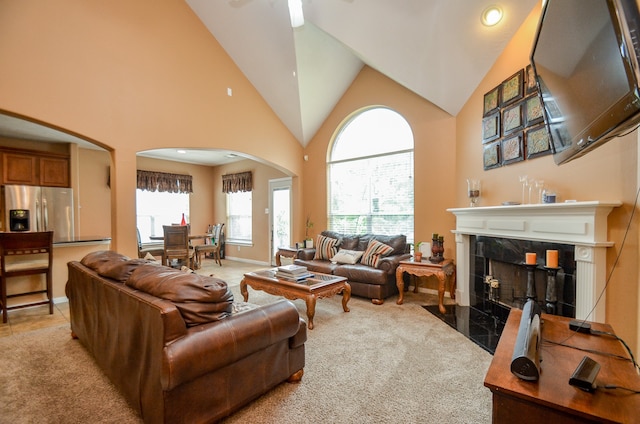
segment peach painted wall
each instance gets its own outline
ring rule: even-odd
[[[569,199],[579,200],[620,201],[624,204],[612,212],[608,220],[609,230],[608,239],[616,244],[607,253],[607,276],[611,271],[617,255],[622,254],[607,288],[607,321],[627,343],[640,349],[640,330],[638,320],[639,291],[638,244],[638,214],[633,218],[624,248],[621,252],[621,246],[638,189],[638,132],[609,142],[581,158],[560,166],[556,166],[551,156],[540,157],[487,171],[483,171],[481,133],[481,121],[484,95],[518,70],[525,67],[528,63],[540,12],[539,6],[533,11],[456,118],[457,140],[455,181],[456,207],[467,207],[466,188],[466,178],[470,177],[482,179],[481,206],[499,205],[505,201],[519,201],[521,197],[521,186],[518,180],[519,175],[527,175],[531,178],[540,179],[557,190],[559,202]]]
[[[304,217],[309,216],[314,225],[312,231],[314,237],[327,227],[327,158],[336,130],[357,111],[373,106],[386,106],[401,114],[408,122],[414,135],[415,221],[414,238],[419,241],[428,241],[432,233],[445,234],[445,256],[452,257],[455,251],[455,244],[452,236],[447,236],[455,224],[454,217],[445,210],[455,206],[455,182],[451,177],[455,171],[456,146],[455,141],[455,119],[447,113],[371,68],[365,66],[306,148],[304,153],[310,158],[304,164],[304,173],[306,177],[303,184],[304,210]]]
[[[25,0],[20,2],[0,1],[0,66],[3,70],[0,82],[0,110],[71,132],[108,149],[111,156],[112,224],[113,248],[132,256],[136,251],[135,224],[135,192],[136,152],[156,148],[175,147],[228,149],[252,155],[292,175],[301,175],[302,148],[183,0],[101,0],[89,2],[80,0],[50,1]],[[227,86],[233,89],[233,97],[227,96]]]
[[[79,148],[78,152],[76,185],[74,183],[74,191],[76,195],[76,223],[78,230],[78,235],[85,236],[111,236],[111,190],[107,184],[109,175],[110,157],[106,151]]]

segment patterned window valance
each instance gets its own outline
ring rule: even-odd
[[[137,188],[142,190],[163,192],[180,193],[193,193],[192,182],[192,176],[188,175],[176,174],[161,172],[138,170],[137,173]]]
[[[252,171],[240,173],[234,174],[228,174],[222,176],[223,187],[222,191],[226,193],[245,192],[252,191]]]

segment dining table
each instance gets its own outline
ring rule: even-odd
[[[189,236],[189,240],[195,240],[200,239],[204,240],[215,237],[213,233],[204,233],[202,234],[190,234]],[[151,240],[155,240],[160,241],[164,240],[164,236],[162,235],[158,235],[160,236],[149,236],[150,241]]]

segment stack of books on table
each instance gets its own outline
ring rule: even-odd
[[[295,265],[284,265],[277,268],[275,275],[277,277],[289,281],[296,282],[305,280],[305,279],[313,276],[313,274],[309,272],[307,268],[303,266]]]

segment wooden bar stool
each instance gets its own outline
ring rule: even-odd
[[[49,304],[49,313],[53,315],[52,277],[53,231],[45,232],[0,232],[0,302],[2,309],[4,324],[8,319],[8,310],[40,305]],[[7,286],[7,279],[20,276],[36,275],[39,274],[46,274],[46,287],[42,289],[8,295]],[[37,294],[46,293],[46,300],[33,301],[12,306],[7,305],[7,298]]]

